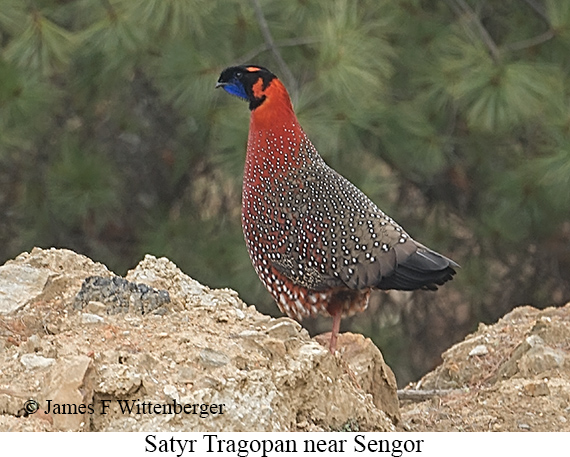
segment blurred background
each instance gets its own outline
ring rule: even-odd
[[[289,88],[301,123],[326,161],[356,184],[417,239],[463,265],[455,279],[437,292],[376,293],[367,313],[344,321],[342,328],[366,334],[380,346],[402,386],[437,365],[444,350],[484,322],[492,322],[516,306],[527,304],[542,308],[570,301],[570,5],[567,0],[330,0],[0,0],[0,264],[33,247],[67,247],[101,262],[122,276],[147,253],[168,257],[189,275],[212,287],[231,287],[262,312],[281,315],[251,268],[240,226],[241,183],[249,118],[248,104],[213,89],[220,71],[230,64],[253,63],[271,68]],[[330,330],[330,318],[303,322],[312,333]]]

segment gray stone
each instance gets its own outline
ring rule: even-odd
[[[36,268],[26,265],[21,265],[10,263],[0,267],[0,314],[7,314],[12,313],[24,306],[36,296],[42,292],[50,275],[48,270]]]
[[[29,370],[40,368],[45,368],[50,366],[55,363],[55,359],[51,358],[47,358],[37,354],[25,354],[20,357],[20,361],[25,368]]]
[[[199,357],[203,365],[213,367],[220,367],[225,365],[229,363],[229,358],[226,354],[213,350],[209,348],[205,348],[200,352]]]
[[[476,356],[480,356],[485,355],[489,353],[487,346],[483,345],[477,345],[470,351],[468,355],[471,357]]]
[[[87,313],[83,313],[81,317],[82,322],[86,324],[96,324],[103,323],[105,319],[100,316],[93,314]]]

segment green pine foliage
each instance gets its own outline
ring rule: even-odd
[[[109,0],[1,0],[0,17],[0,263],[35,245],[71,247],[123,273],[147,253],[170,256],[185,272],[210,285],[235,287],[247,301],[278,314],[250,266],[240,229],[241,175],[247,138],[248,112],[245,104],[212,89],[222,68],[233,63],[257,63],[271,68],[289,87],[300,121],[328,163],[352,180],[418,239],[453,258],[464,266],[453,282],[436,295],[416,294],[410,306],[383,296],[379,312],[351,324],[381,342],[392,362],[419,342],[437,352],[482,320],[493,320],[516,304],[557,305],[570,299],[570,6],[566,0],[443,0],[339,0],[323,1]],[[418,351],[417,367],[395,367],[404,376],[414,377],[431,362]]]

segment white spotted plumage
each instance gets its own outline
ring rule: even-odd
[[[322,313],[334,315],[331,352],[335,345],[341,316],[363,310],[367,305],[371,289],[433,289],[452,278],[456,263],[416,242],[391,218],[382,211],[361,191],[325,163],[298,123],[285,87],[270,71],[258,66],[227,67],[222,73],[216,85],[248,101],[251,112],[250,126],[242,189],[242,225],[249,254],[257,273],[284,313],[299,320],[306,316]]]

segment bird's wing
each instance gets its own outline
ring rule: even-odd
[[[369,288],[411,290],[422,288],[433,289],[451,278],[457,265],[452,261],[416,242],[392,219],[383,212],[361,191],[341,175],[329,167],[318,155],[314,154],[308,164],[299,170],[291,170],[282,181],[287,183],[288,189],[277,189],[266,192],[267,197],[276,199],[272,206],[278,208],[279,220],[273,222],[275,237],[281,241],[275,252],[270,252],[269,256],[272,266],[295,284],[311,290],[319,290],[342,286],[352,289],[364,289]]]
[[[345,178],[329,167],[323,162],[308,171],[307,176],[301,177],[309,205],[303,207],[300,233],[312,232],[316,235],[297,263],[303,265],[305,271],[314,269],[314,287],[338,286],[338,280],[351,289],[373,288],[406,290],[425,289],[434,289],[452,277],[458,264],[413,240],[399,225],[376,206],[368,197]],[[319,257],[316,268],[313,262],[307,267],[306,257]],[[297,244],[303,246],[303,240],[297,240]]]

